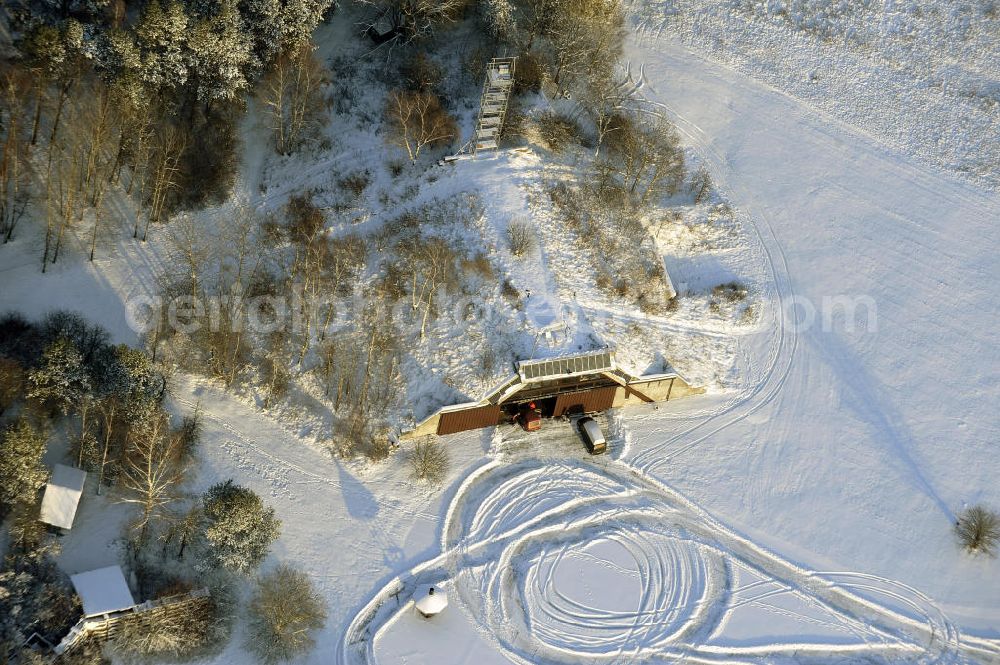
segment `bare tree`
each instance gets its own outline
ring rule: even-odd
[[[180,161],[184,153],[187,142],[186,134],[171,124],[165,124],[157,134],[153,143],[149,169],[150,192],[148,209],[141,241],[146,242],[150,223],[160,223],[170,193],[179,186],[180,178]],[[138,223],[132,236],[138,235]]]
[[[248,347],[242,309],[242,297],[251,291],[263,271],[262,267],[268,256],[261,242],[259,231],[262,219],[251,209],[241,204],[224,222],[221,235],[214,250],[218,262],[217,275],[214,291],[222,305],[219,312],[220,318],[212,338],[211,353],[214,374],[223,379],[227,386],[235,382],[237,374],[249,363]]]
[[[50,143],[46,180],[46,229],[43,247],[42,272],[45,272],[47,262],[56,263],[58,259],[66,233],[82,217],[85,207],[80,188],[80,183],[84,168],[86,156],[86,147],[75,132],[66,132],[64,136]]]
[[[12,359],[0,357],[0,417],[12,405],[24,395],[24,385],[25,373],[20,363]]]
[[[360,0],[365,4],[377,6],[384,15],[388,15],[393,24],[400,30],[407,40],[432,34],[442,26],[456,21],[465,7],[470,4],[470,0]]]
[[[131,439],[123,476],[123,485],[127,492],[122,501],[140,506],[141,513],[131,527],[138,532],[138,543],[143,544],[147,543],[149,527],[154,520],[165,515],[169,504],[173,499],[173,491],[184,475],[180,464],[178,438],[170,435],[166,413],[156,410],[147,421],[139,425],[137,433]]]
[[[415,163],[424,147],[444,144],[456,134],[455,120],[443,109],[437,96],[429,92],[410,92],[397,90],[390,93],[385,110],[386,117],[390,125],[390,136],[393,143],[406,150],[411,163]]]
[[[365,242],[360,236],[352,234],[344,236],[340,236],[329,241],[328,249],[325,257],[331,291],[331,295],[350,293],[354,285],[354,278],[363,267],[368,250]],[[332,301],[324,303],[325,310],[324,319],[319,337],[321,341],[324,340],[330,328],[336,310]]]
[[[411,309],[415,312],[421,312],[420,338],[424,338],[429,317],[434,310],[439,290],[454,285],[458,272],[456,264],[459,256],[452,244],[442,238],[431,236],[418,238],[398,246],[404,257],[410,281],[410,297]]]
[[[442,444],[433,437],[424,437],[415,442],[409,454],[409,463],[413,477],[419,480],[424,480],[433,484],[440,484],[446,475],[449,467],[449,458],[447,450]]]
[[[29,132],[28,101],[32,83],[25,71],[11,67],[0,73],[0,125],[3,129],[0,151],[0,236],[5,244],[12,239],[16,227],[24,214],[30,199],[31,163],[29,156],[30,136]]]
[[[684,156],[676,130],[668,120],[658,116],[618,115],[613,122],[614,130],[608,141],[607,155],[597,166],[605,177],[613,178],[621,188],[638,202],[646,203],[663,194],[675,195],[685,178]]]
[[[117,396],[113,394],[105,397],[97,404],[97,410],[101,432],[100,441],[101,450],[98,468],[97,494],[101,494],[102,488],[105,481],[107,467],[112,455],[112,447],[116,442],[116,434],[118,434],[118,419],[121,411],[120,402]]]
[[[246,648],[257,655],[261,662],[268,664],[289,660],[308,652],[314,647],[313,632],[322,628],[326,618],[326,610],[324,601],[314,588],[305,574],[287,566],[283,565],[258,579],[257,587],[249,605],[249,622]]]
[[[94,219],[90,241],[89,260],[93,262],[102,221],[107,217],[101,213],[101,205],[114,168],[115,161],[112,147],[117,126],[114,117],[114,99],[108,87],[96,79],[93,86],[81,96],[79,114],[83,127],[77,127],[74,131],[82,131],[87,138],[86,159],[81,176],[81,188],[86,194],[87,203],[94,208]]]
[[[710,174],[705,166],[701,164],[691,177],[690,186],[695,205],[701,203],[705,196],[711,192],[712,186],[712,182]]]
[[[288,228],[288,237],[293,242],[294,253],[290,271],[292,280],[300,290],[299,316],[302,322],[301,342],[299,356],[300,361],[304,358],[311,344],[314,304],[319,296],[328,289],[325,268],[329,245],[326,239],[326,218],[322,211],[314,204],[309,196],[292,196],[287,207]]]
[[[595,71],[585,85],[582,95],[585,108],[593,123],[596,131],[595,158],[599,155],[601,149],[609,135],[622,127],[616,121],[627,109],[634,92],[627,79],[622,76],[615,76],[609,67],[604,71]]]
[[[620,0],[542,0],[536,4],[532,30],[539,32],[547,38],[552,47],[552,81],[564,90],[589,78],[606,77],[621,55],[624,33],[624,14]]]
[[[319,120],[322,101],[322,87],[329,76],[314,54],[314,45],[308,41],[303,41],[280,53],[263,81],[261,97],[268,110],[276,149],[281,154],[289,154],[299,146],[308,128]]]

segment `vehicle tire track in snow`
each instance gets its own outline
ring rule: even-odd
[[[856,657],[896,663],[957,663],[988,650],[990,645],[963,643],[954,628],[920,592],[876,576],[859,576],[839,582],[830,581],[839,574],[810,572],[785,561],[736,534],[671,489],[618,464],[606,470],[608,478],[629,488],[626,497],[588,493],[588,482],[579,483],[567,500],[564,483],[591,466],[580,462],[551,466],[537,459],[506,465],[487,464],[453,498],[441,554],[393,581],[373,598],[345,634],[337,660],[343,665],[378,663],[375,647],[416,586],[451,579],[458,600],[483,636],[492,640],[513,662],[543,665],[580,662],[611,663],[655,657],[702,662],[744,662],[771,657],[794,657],[799,662],[827,662],[832,658]],[[779,606],[775,610],[807,625],[845,629],[858,636],[858,644],[820,644],[789,642],[743,647],[718,646],[705,638],[738,605],[759,602],[786,590],[831,614],[838,623]],[[574,566],[588,565],[580,550],[613,544],[635,564],[611,566],[616,575],[634,571],[633,581],[640,589],[633,609],[601,606],[600,597],[565,583],[575,579]],[[737,590],[731,587],[730,560],[777,586],[769,590],[756,580]],[[483,541],[470,538],[465,526],[487,522],[490,515],[498,522]],[[525,522],[525,511],[539,501],[551,507]],[[539,483],[539,471],[562,468],[551,483]],[[760,587],[766,592],[736,601],[741,591]],[[920,620],[899,611],[920,608]],[[891,607],[872,599],[879,594],[891,600]],[[851,587],[866,591],[872,586],[876,594],[857,595]],[[504,506],[504,499],[525,506]],[[559,575],[568,566],[568,577]]]
[[[275,491],[287,493],[285,476],[273,477],[273,469],[276,466],[306,479],[296,484],[321,484],[331,486],[343,492],[345,488],[340,480],[308,469],[287,459],[267,451],[254,439],[238,430],[224,418],[205,408],[203,404],[194,402],[188,399],[174,395],[172,400],[192,411],[199,409],[202,416],[219,426],[231,435],[231,443],[243,450],[266,460],[267,465],[262,467],[253,466],[262,477],[274,487]],[[408,514],[414,517],[436,522],[440,517],[411,509],[400,503],[388,502],[373,496],[373,501],[383,509]],[[307,446],[306,442],[300,440],[301,446]],[[227,449],[229,454],[239,458]],[[285,434],[291,439],[292,434]]]

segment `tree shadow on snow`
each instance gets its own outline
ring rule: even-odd
[[[896,407],[880,382],[870,373],[865,364],[847,345],[837,332],[820,332],[805,336],[840,382],[843,404],[870,426],[874,434],[872,440],[886,446],[891,454],[899,463],[900,470],[916,489],[929,498],[949,520],[954,521],[955,515],[933,486],[913,454],[916,450],[916,442],[906,426],[903,416]]]
[[[380,505],[372,492],[361,482],[356,478],[340,463],[336,462],[338,470],[338,477],[346,508],[351,518],[366,521],[371,520],[378,516]]]

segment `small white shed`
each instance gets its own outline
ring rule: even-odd
[[[439,588],[434,586],[420,588],[413,598],[418,613],[425,618],[429,618],[438,614],[444,610],[448,604],[448,597],[446,592]]]
[[[63,529],[71,529],[83,490],[87,475],[85,471],[60,464],[56,464],[53,470],[50,481],[46,486],[41,506],[40,521],[47,524]]]
[[[121,568],[116,565],[71,575],[71,581],[82,602],[84,617],[97,616],[129,609],[136,606]]]

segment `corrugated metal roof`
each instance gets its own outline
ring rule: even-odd
[[[518,362],[518,371],[523,381],[536,381],[556,377],[610,371],[615,369],[614,352],[606,349],[598,351],[545,359],[522,361]]]

